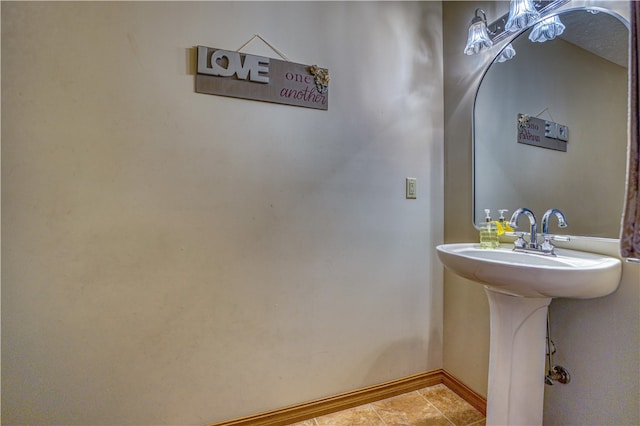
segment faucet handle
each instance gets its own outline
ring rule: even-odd
[[[555,255],[554,251],[555,247],[551,244],[552,236],[547,234],[548,235],[544,235],[544,240],[540,247],[541,251],[545,254],[550,255]]]
[[[561,235],[543,234],[544,241],[540,248],[543,254],[555,255],[555,246],[551,245],[551,241],[570,241],[570,237],[565,235]]]
[[[517,249],[523,249],[527,248],[527,244],[526,239],[525,241],[523,237],[525,233],[519,232],[516,234],[518,236],[517,240],[514,243],[514,248]]]

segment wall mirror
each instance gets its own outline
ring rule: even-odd
[[[483,222],[485,208],[491,209],[493,219],[498,219],[497,209],[509,209],[506,218],[518,207],[529,207],[539,220],[548,208],[558,208],[565,213],[570,226],[560,230],[553,221],[550,227],[550,233],[609,238],[618,238],[624,199],[627,149],[628,37],[628,22],[613,12],[599,8],[563,10],[557,14],[566,28],[562,36],[542,43],[529,41],[530,28],[511,41],[517,55],[504,62],[493,61],[481,81],[476,96],[473,119],[474,191],[474,224]],[[568,139],[566,152],[518,143],[518,113],[567,126]],[[527,232],[528,226],[524,217],[519,229]]]

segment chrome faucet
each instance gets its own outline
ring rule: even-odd
[[[544,240],[541,245],[540,250],[545,254],[554,255],[555,247],[551,243],[552,236],[549,235],[549,221],[552,215],[556,216],[558,220],[558,227],[563,228],[567,227],[568,225],[567,221],[564,215],[560,210],[556,209],[549,209],[544,213],[542,220],[542,231]]]
[[[558,227],[563,228],[567,227],[568,224],[564,215],[560,210],[556,209],[548,209],[544,214],[542,220],[542,231],[543,235],[549,234],[548,230],[549,226],[549,222],[551,215],[555,215],[558,220]]]
[[[518,208],[513,214],[510,219],[509,224],[512,228],[516,229],[518,228],[517,224],[519,217],[523,214],[525,214],[529,220],[530,224],[530,242],[527,244],[523,239],[521,234],[515,244],[517,249],[518,248],[524,249],[528,248],[533,249],[538,249],[537,238],[537,223],[534,215],[532,211],[526,208]]]

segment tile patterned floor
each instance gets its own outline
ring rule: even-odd
[[[453,426],[485,426],[485,419],[483,415],[452,391],[440,383],[434,386],[346,410],[297,423],[290,426],[394,426],[398,425],[415,426],[428,426],[432,425]]]

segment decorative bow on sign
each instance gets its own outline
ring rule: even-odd
[[[317,65],[313,65],[308,68],[308,70],[314,77],[314,81],[316,88],[319,93],[323,93],[327,92],[328,88],[329,80],[329,73],[328,69],[319,68]]]

